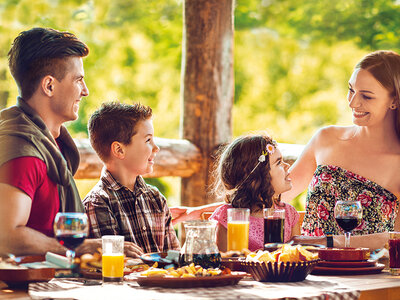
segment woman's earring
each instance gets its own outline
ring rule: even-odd
[[[395,110],[397,108],[396,104],[392,104],[390,107],[390,109]]]

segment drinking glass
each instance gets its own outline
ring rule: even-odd
[[[71,265],[73,264],[75,255],[75,250],[78,246],[82,244],[88,234],[88,220],[85,213],[58,212],[55,218],[54,225],[54,230],[55,236],[59,243],[67,248],[66,255]]]
[[[389,262],[390,274],[393,275],[399,276],[400,274],[400,232],[389,232]]]
[[[227,251],[233,250],[234,251],[241,251],[244,249],[248,249],[249,233],[249,223],[250,209],[246,208],[229,208],[227,211],[227,219],[228,225],[227,232],[228,230],[227,237]]]
[[[334,210],[334,214],[336,221],[341,228],[345,231],[345,246],[346,248],[350,247],[350,241],[351,231],[355,228],[361,223],[362,217],[362,207],[360,201],[337,201]]]
[[[103,235],[102,238],[102,271],[103,283],[112,283],[119,284],[123,282],[124,270],[124,236],[118,235]]]
[[[285,209],[277,209],[270,207],[272,208],[266,208],[263,210],[264,218],[264,245],[270,243],[284,243],[284,229]]]

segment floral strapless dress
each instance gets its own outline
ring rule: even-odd
[[[330,165],[318,165],[308,189],[306,201],[306,211],[302,227],[302,234],[310,236],[321,236],[330,233],[335,235],[344,234],[343,230],[338,225],[334,217],[334,209],[336,201],[343,200],[359,200],[363,208],[363,218],[361,224],[351,232],[356,235],[393,231],[398,209],[399,201],[395,195],[379,185],[363,177],[339,167]]]

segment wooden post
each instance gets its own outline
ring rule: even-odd
[[[207,194],[209,185],[212,181],[210,171],[212,170],[213,160],[212,156],[217,147],[223,143],[230,141],[232,135],[231,112],[233,104],[234,90],[233,65],[233,22],[234,0],[184,0],[184,30],[183,34],[181,98],[183,102],[183,121],[181,125],[181,138],[189,140],[201,150],[203,159],[200,168],[197,173],[188,178],[183,178],[181,186],[181,204],[194,206],[214,202],[214,198]]]

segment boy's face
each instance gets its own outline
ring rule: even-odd
[[[153,139],[154,135],[154,130],[152,121],[153,120],[149,119],[144,121],[139,121],[136,126],[137,133],[132,137],[130,145],[124,145],[125,151],[125,155],[124,162],[125,166],[131,174],[135,176],[147,174],[153,172],[154,159],[156,154],[159,150],[159,147],[155,144]]]

